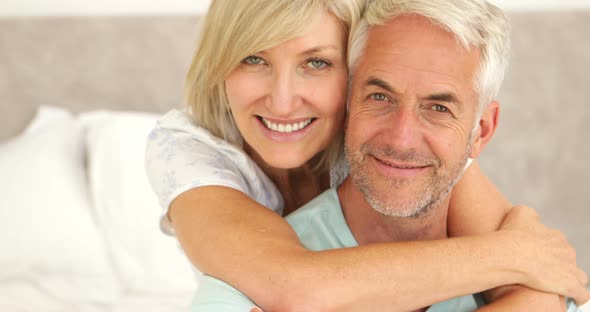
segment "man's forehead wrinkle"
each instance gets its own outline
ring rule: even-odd
[[[386,58],[388,59],[403,60],[403,57],[397,57],[400,55],[405,55],[406,52],[399,51],[395,48],[391,48],[379,46],[374,48],[370,60],[366,65],[373,68],[374,71],[379,70],[385,72],[385,73],[394,71],[394,69],[390,67],[388,68],[384,66],[382,61]],[[423,65],[423,63],[409,64],[406,62],[396,62],[394,66],[415,71],[420,71],[426,73],[431,73],[456,79],[456,72],[453,67],[452,72],[447,68],[443,71],[439,71],[428,69],[428,65]]]
[[[363,64],[365,68],[364,72],[368,73],[367,77],[374,77],[387,82],[391,84],[386,77],[396,73],[396,69],[392,67],[386,67],[381,64],[376,58],[373,58],[371,62],[367,64]],[[450,73],[415,67],[410,65],[397,63],[395,66],[406,70],[409,70],[439,75],[439,76],[451,78],[453,81],[458,80],[456,76]]]

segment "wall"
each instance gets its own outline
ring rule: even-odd
[[[76,15],[195,15],[206,11],[211,0],[170,0],[166,1],[158,0],[104,0],[100,1],[92,0],[1,0],[0,5],[0,16],[53,16]],[[490,0],[506,10],[544,10],[590,9],[590,1],[586,0]]]
[[[95,0],[0,0],[0,16],[58,16],[81,15],[168,15],[196,15],[206,11],[209,5],[210,0],[106,0],[97,1]]]
[[[586,0],[488,0],[506,10],[516,11],[527,10],[560,10],[583,9],[590,9],[590,1]]]

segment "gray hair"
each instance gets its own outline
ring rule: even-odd
[[[474,47],[481,49],[481,60],[474,84],[474,90],[479,94],[479,102],[475,112],[478,119],[486,106],[494,100],[498,93],[509,61],[510,47],[509,36],[510,26],[506,16],[502,10],[484,0],[369,0],[363,17],[352,36],[348,59],[351,76],[355,70],[359,60],[366,46],[367,34],[369,27],[383,24],[387,21],[403,14],[416,14],[427,18],[432,22],[455,35],[456,39],[467,49]]]

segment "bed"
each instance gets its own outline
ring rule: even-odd
[[[160,209],[143,173],[143,151],[146,136],[158,116],[169,109],[181,106],[183,77],[195,45],[198,17],[0,18],[0,241],[0,311],[185,311],[196,287],[194,270],[173,239],[160,234],[158,227]],[[590,132],[590,93],[588,74],[590,66],[590,12],[531,12],[513,14],[513,58],[501,96],[501,119],[499,131],[480,159],[483,168],[506,195],[515,203],[525,203],[538,209],[545,222],[564,231],[577,250],[580,267],[590,272],[589,180],[590,167],[585,165],[590,148],[585,139]]]

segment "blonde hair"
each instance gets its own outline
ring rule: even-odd
[[[359,21],[365,0],[213,0],[204,22],[201,40],[193,58],[192,64],[187,75],[185,89],[185,101],[195,122],[217,136],[241,148],[243,139],[239,132],[231,114],[224,85],[225,78],[248,56],[270,48],[302,35],[317,15],[322,11],[331,13],[342,21],[348,36]],[[340,155],[342,148],[342,130],[339,134],[323,152],[319,162],[322,170],[327,169]]]
[[[366,46],[368,28],[375,25],[380,25],[391,19],[403,14],[416,14],[427,18],[444,29],[454,34],[457,40],[466,48],[476,47],[481,49],[481,60],[474,84],[474,90],[479,94],[479,102],[476,109],[476,116],[478,120],[486,105],[496,97],[502,83],[509,60],[510,49],[509,34],[510,28],[508,20],[502,10],[484,0],[371,0],[367,5],[364,16],[352,37],[349,53],[349,70],[353,72]]]

